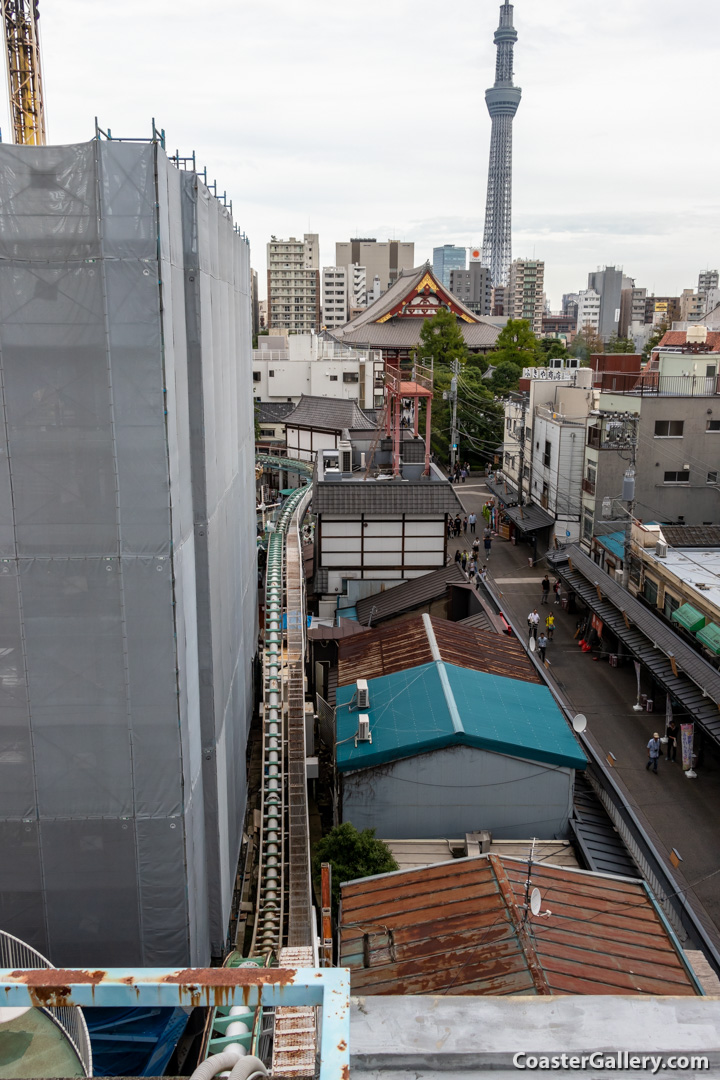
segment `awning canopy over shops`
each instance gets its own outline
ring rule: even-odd
[[[540,507],[532,505],[508,507],[504,510],[507,516],[522,533],[530,533],[553,525],[555,521],[553,517]]]
[[[705,623],[705,619],[704,615],[687,602],[672,613],[671,620],[678,623],[691,633],[696,633],[704,627]]]
[[[701,642],[706,648],[716,655],[720,655],[720,626],[714,623],[710,623],[697,633],[697,640]]]
[[[576,545],[563,551],[548,555],[548,562],[569,589],[576,593],[622,643],[629,653],[644,665],[654,678],[686,711],[716,744],[720,745],[720,673],[665,622],[655,615],[603,570]]]

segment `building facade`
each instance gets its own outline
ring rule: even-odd
[[[593,289],[580,291],[577,295],[577,326],[578,332],[582,332],[586,328],[590,328],[599,333],[600,321],[600,311],[601,299],[598,293]]]
[[[414,265],[414,242],[406,242],[391,240],[379,242],[374,238],[356,238],[349,241],[336,243],[336,266],[356,265],[365,268],[366,281],[369,285],[377,275],[380,280],[382,292],[386,291],[397,279],[403,271],[410,271]]]
[[[361,351],[329,341],[315,335],[292,335],[286,338],[259,337],[260,348],[253,351],[253,399],[258,402],[298,402],[303,395],[332,398],[357,399],[361,407],[372,409],[382,405],[383,367],[382,354],[378,351]]]
[[[72,146],[0,146],[0,358],[6,450],[0,463],[0,548],[3,558],[0,711],[0,923],[61,966],[204,966],[224,953],[242,835],[246,795],[245,751],[253,704],[252,664],[257,646],[257,589],[252,406],[249,393],[251,310],[249,247],[235,230],[229,210],[211,195],[198,175],[173,168],[159,144],[96,140]]]
[[[267,310],[268,329],[273,330],[287,329],[290,333],[307,333],[319,330],[320,316],[319,239],[317,234],[306,234],[301,242],[293,237],[286,241],[272,237],[267,246],[267,281],[268,285]]]
[[[463,302],[465,306],[475,314],[489,316],[492,311],[492,288],[489,268],[484,266],[478,261],[471,261],[467,270],[459,269],[451,270],[449,288],[451,293]]]
[[[340,266],[324,267],[322,271],[322,324],[329,329],[344,325],[349,320],[348,292],[348,268]]]
[[[708,270],[699,272],[697,292],[706,293],[710,290],[717,289],[720,283],[720,272],[717,270]]]
[[[504,314],[513,319],[521,319],[529,322],[534,333],[538,336],[542,336],[542,324],[545,304],[544,285],[544,271],[545,265],[543,261],[519,259],[511,262]]]
[[[467,264],[467,250],[463,247],[458,247],[453,244],[448,244],[433,248],[432,266],[434,274],[446,288],[451,288],[451,280],[450,276],[452,271],[464,271]]]
[[[624,284],[629,281],[623,273],[622,269],[614,266],[608,266],[588,274],[588,289],[597,293],[600,299],[598,332],[605,342],[618,333],[620,316],[621,296]]]

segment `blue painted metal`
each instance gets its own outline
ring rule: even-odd
[[[350,979],[348,970],[337,968],[260,969],[254,968],[171,969],[161,968],[130,969],[115,968],[102,970],[52,969],[0,970],[0,1006],[23,1006],[138,1007],[247,1005],[268,1007],[319,1006],[321,1010],[320,1080],[347,1080],[349,1072]]]

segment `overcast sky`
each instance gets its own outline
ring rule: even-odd
[[[433,0],[366,0],[362,5],[328,0],[191,3],[187,0],[39,0],[50,142],[65,143],[91,138],[95,115],[117,135],[145,135],[153,115],[165,129],[170,150],[192,151],[233,199],[235,218],[250,236],[254,264],[263,279],[268,238],[319,232],[322,264],[334,263],[334,241],[357,236],[414,240],[418,264],[440,243],[471,245],[482,240],[490,125],[483,92],[495,80],[493,34],[498,22],[498,0],[439,5]],[[720,142],[717,122],[720,12],[717,0],[698,0],[691,6],[671,0],[516,0],[515,71],[524,96],[514,125],[514,256],[544,258],[548,296],[556,309],[564,292],[586,287],[588,270],[615,263],[657,295],[696,285],[698,270],[720,265]],[[6,102],[0,124],[8,132]]]

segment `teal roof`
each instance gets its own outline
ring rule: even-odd
[[[359,710],[348,708],[355,691],[353,683],[338,688],[336,693],[337,765],[340,772],[371,767],[451,746],[464,745],[553,765],[584,770],[586,760],[567,722],[546,686],[463,668],[444,662],[433,662],[368,681],[370,708],[362,711],[369,715],[372,741],[355,744]]]
[[[622,531],[615,532],[595,537],[598,543],[602,546],[609,552],[620,559],[624,559],[624,549],[625,533]]]

